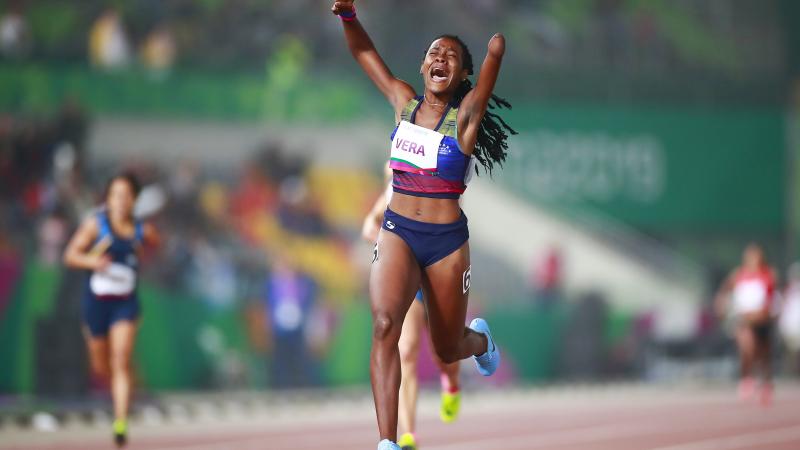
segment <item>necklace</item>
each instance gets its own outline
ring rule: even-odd
[[[442,107],[448,105],[445,103],[434,103],[428,100],[426,94],[424,94],[423,97],[425,102],[426,102],[431,106]]]

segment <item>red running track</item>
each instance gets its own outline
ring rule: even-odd
[[[489,391],[465,394],[462,416],[455,424],[446,425],[437,421],[435,396],[426,396],[421,403],[418,434],[422,450],[468,450],[589,449],[629,450],[637,449],[680,450],[735,449],[800,450],[800,387],[787,385],[778,387],[773,405],[767,408],[737,401],[733,388],[620,386],[538,390]],[[252,413],[247,417],[197,421],[180,424],[133,424],[130,450],[214,450],[218,449],[333,450],[374,449],[377,437],[372,405],[368,400],[352,401],[339,405],[324,401]],[[70,427],[57,432],[0,431],[0,449],[23,449],[96,450],[109,448],[108,428]]]

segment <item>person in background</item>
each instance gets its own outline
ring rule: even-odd
[[[420,288],[406,315],[398,344],[400,354],[401,372],[401,381],[399,397],[398,420],[400,428],[404,431],[397,441],[402,450],[417,450],[416,425],[416,414],[419,385],[418,368],[419,354],[423,328],[427,326],[427,320],[422,290]],[[461,396],[459,375],[460,360],[446,365],[434,355],[434,359],[440,371],[441,392],[440,417],[444,423],[452,423],[457,419],[460,409]],[[385,167],[385,180],[387,187],[376,200],[371,210],[365,218],[362,227],[362,238],[375,245],[382,225],[384,212],[392,197],[391,180],[392,172],[387,163]]]
[[[0,19],[0,56],[12,59],[21,58],[28,54],[31,47],[31,35],[27,21],[25,19],[22,2],[18,0],[12,0],[9,4],[6,11]]]
[[[123,173],[112,177],[106,188],[103,207],[84,221],[69,241],[63,257],[66,266],[73,269],[80,269],[88,272],[86,291],[82,306],[84,329],[91,366],[94,373],[110,384],[114,410],[113,435],[116,445],[121,447],[127,444],[127,419],[133,383],[130,364],[140,315],[140,307],[137,291],[140,260],[144,246],[157,246],[160,239],[154,226],[136,220],[133,215],[135,202],[140,190],[140,183],[133,174]]]
[[[552,245],[546,251],[541,258],[537,261],[532,274],[532,282],[536,303],[544,305],[551,305],[557,302],[561,294],[562,268],[562,254],[560,250],[556,245]]]
[[[140,49],[140,57],[143,64],[150,72],[154,77],[159,78],[163,77],[169,73],[175,61],[177,53],[177,47],[173,34],[170,29],[166,24],[161,24],[148,34]]]
[[[737,267],[724,281],[717,293],[715,302],[718,315],[732,315],[736,322],[736,340],[740,361],[740,370],[739,395],[742,400],[750,400],[758,394],[760,402],[765,406],[771,404],[773,392],[771,364],[771,343],[773,323],[773,316],[777,277],[775,270],[768,265],[762,247],[752,242],[744,250],[741,266]],[[757,384],[753,375],[757,369],[761,369],[761,384]]]
[[[108,69],[114,69],[124,67],[130,62],[130,43],[119,12],[115,9],[109,8],[94,22],[90,30],[89,39],[89,57],[93,66]]]
[[[316,302],[318,291],[316,283],[307,275],[298,270],[288,255],[279,255],[267,279],[265,289],[265,307],[267,334],[270,340],[267,347],[272,349],[272,361],[270,373],[273,386],[277,388],[288,388],[314,385],[317,381],[317,369],[306,340],[307,328],[311,322],[313,309]]]

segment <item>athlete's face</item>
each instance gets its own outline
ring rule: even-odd
[[[764,261],[764,255],[762,250],[760,246],[753,244],[748,245],[744,252],[743,257],[743,264],[746,268],[751,269],[757,269],[763,265]]]
[[[425,82],[426,89],[435,94],[439,94],[454,93],[461,81],[468,76],[467,70],[463,68],[463,50],[460,44],[455,40],[448,38],[441,38],[434,41],[430,46],[423,61],[420,71]]]
[[[109,188],[106,201],[107,207],[110,215],[119,218],[128,218],[132,216],[135,199],[135,195],[132,187],[129,182],[121,178],[114,179]]]

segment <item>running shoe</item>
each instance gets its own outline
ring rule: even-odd
[[[441,420],[445,423],[452,423],[457,419],[460,408],[460,402],[461,396],[459,391],[452,393],[443,390],[441,395],[440,416]]]
[[[114,420],[112,425],[113,431],[113,438],[116,445],[119,448],[125,447],[127,443],[127,422],[123,420]]]
[[[404,433],[399,439],[397,444],[401,450],[417,450],[417,445],[415,440],[415,436],[411,433]]]
[[[743,377],[740,381],[738,387],[738,396],[741,401],[749,401],[753,399],[756,393],[756,385],[755,380],[751,377]]]
[[[393,442],[388,439],[383,439],[385,440],[380,441],[378,445],[377,450],[402,450],[400,446]]]
[[[490,376],[495,372],[500,362],[500,353],[491,336],[489,327],[485,320],[480,318],[476,318],[470,323],[469,328],[479,333],[484,334],[487,338],[487,342],[488,346],[487,350],[484,354],[473,356],[475,360],[477,368],[480,374],[484,376]]]

